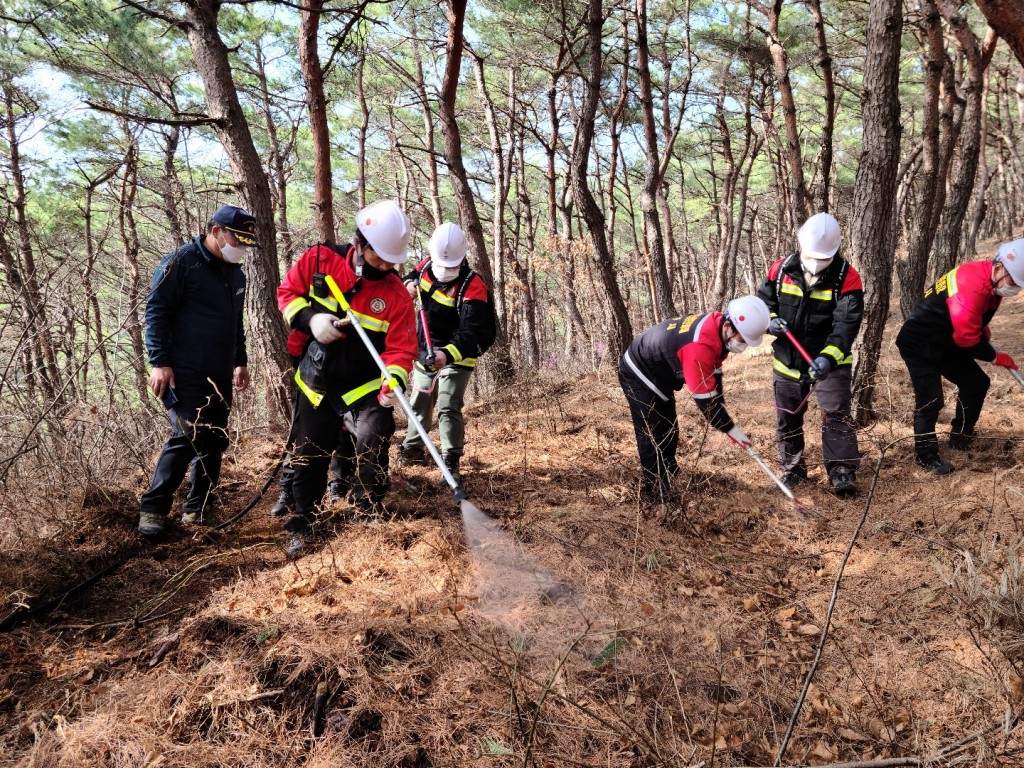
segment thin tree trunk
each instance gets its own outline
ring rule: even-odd
[[[616,277],[606,238],[604,216],[589,188],[587,180],[588,163],[593,139],[594,125],[602,81],[602,30],[603,20],[601,0],[588,0],[586,21],[589,59],[584,91],[585,95],[576,128],[576,135],[570,166],[570,175],[575,202],[586,224],[593,245],[593,259],[599,271],[612,321],[609,331],[609,352],[614,360],[628,348],[633,336],[630,320]]]
[[[808,0],[808,5],[814,18],[815,38],[819,54],[818,64],[821,70],[824,90],[823,105],[825,120],[822,130],[820,160],[821,173],[820,210],[826,212],[830,210],[831,173],[833,160],[833,140],[836,106],[836,101],[833,66],[833,62],[828,47],[820,0]]]
[[[857,420],[863,425],[874,418],[873,399],[881,343],[890,301],[890,289],[895,247],[893,222],[900,139],[899,64],[903,23],[902,0],[870,0],[867,33],[867,45],[862,94],[863,148],[855,182],[850,232],[852,251],[858,257],[865,290],[865,311],[855,373]]]
[[[450,0],[447,11],[449,26],[446,44],[446,61],[441,89],[439,115],[444,141],[444,150],[461,222],[474,258],[473,265],[489,285],[494,285],[494,275],[487,254],[482,225],[463,160],[461,136],[455,112],[455,107],[463,49],[463,32],[467,0]],[[496,380],[503,380],[511,376],[514,371],[507,339],[500,331],[504,323],[499,315],[499,335],[490,353]],[[500,254],[495,255],[496,264],[500,259]]]
[[[650,68],[647,30],[648,26],[646,0],[636,0],[637,41],[636,63],[639,79],[642,122],[647,165],[641,195],[641,206],[646,241],[654,288],[653,295],[656,322],[677,314],[672,295],[671,286],[668,274],[662,229],[658,209],[658,195],[661,184],[661,163],[659,159]]]
[[[318,33],[323,7],[323,0],[306,0],[300,13],[299,44],[299,61],[305,84],[306,100],[309,113],[314,172],[313,186],[314,190],[312,205],[319,241],[337,241],[337,236],[335,228],[331,171],[330,140],[324,91],[324,76],[318,52]]]
[[[948,61],[946,54],[940,15],[932,0],[920,0],[921,17],[927,41],[921,132],[922,142],[922,154],[921,169],[917,178],[917,192],[914,209],[916,226],[911,228],[906,260],[899,260],[896,265],[900,280],[900,306],[903,317],[907,316],[923,293],[929,255],[945,199],[945,178],[938,175],[948,169],[948,163],[940,163],[940,131],[939,102],[943,71]]]
[[[53,399],[61,389],[61,379],[58,369],[46,311],[33,250],[26,211],[28,202],[25,189],[17,124],[19,117],[15,107],[15,85],[9,75],[4,75],[0,81],[5,113],[4,127],[6,131],[8,168],[13,185],[13,196],[8,196],[9,204],[13,210],[24,299],[23,314],[34,361],[34,370],[30,372],[37,376],[46,398]]]
[[[795,101],[789,72],[788,55],[780,39],[779,26],[783,0],[774,0],[770,9],[758,1],[750,3],[768,18],[768,30],[763,30],[774,66],[786,135],[786,158],[790,176],[792,196],[790,204],[794,223],[798,225],[814,213],[813,202],[807,190],[802,164],[801,146]]]
[[[426,148],[427,169],[430,192],[430,200],[434,226],[439,226],[443,221],[443,215],[441,206],[439,176],[435,147],[433,116],[429,104],[417,30],[414,24],[412,31],[412,48],[415,71],[415,84],[420,103],[424,127],[423,141]]]

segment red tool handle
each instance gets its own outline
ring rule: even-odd
[[[787,329],[784,334],[807,363],[811,364],[813,361],[811,357],[803,346],[796,338],[791,331]]]
[[[434,350],[427,320],[427,314],[426,309],[420,309],[419,312],[421,325],[423,329],[426,349],[429,355],[433,356]]]

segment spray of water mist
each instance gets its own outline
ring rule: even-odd
[[[530,558],[510,534],[500,528],[496,521],[484,513],[468,499],[459,501],[467,546],[474,568],[480,598],[479,610],[493,620],[514,625],[519,623],[518,618],[543,601],[550,601],[561,590],[556,581]]]

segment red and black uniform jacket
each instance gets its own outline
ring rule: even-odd
[[[989,341],[990,331],[988,325],[1001,303],[1001,297],[995,294],[991,279],[992,261],[985,260],[962,264],[940,277],[925,293],[915,306],[900,332],[901,346],[911,343],[922,351],[958,347],[975,359],[992,362],[996,356],[996,351]]]
[[[639,378],[661,398],[667,400],[669,391],[680,391],[685,387],[711,426],[726,433],[735,426],[726,409],[722,392],[721,363],[729,353],[722,339],[722,325],[725,320],[723,313],[711,312],[703,314],[672,318],[648,329],[635,338],[623,358],[622,369]]]
[[[860,328],[864,311],[864,289],[859,273],[843,258],[836,256],[813,286],[808,287],[798,254],[794,253],[773,263],[757,294],[767,305],[772,317],[781,317],[787,322],[789,329],[811,357],[826,356],[832,360],[834,367],[851,366],[853,362],[852,348]],[[773,342],[774,370],[785,377],[797,380],[807,375],[809,364],[784,334]]]
[[[392,271],[380,280],[358,279],[351,264],[353,249],[347,245],[342,253],[327,245],[316,245],[306,251],[289,270],[277,292],[279,308],[292,329],[310,334],[309,320],[317,313],[328,313],[343,317],[344,313],[317,276],[331,275],[349,302],[352,313],[363,328],[391,374],[405,386],[416,354],[415,325],[413,305],[398,275]],[[349,408],[378,393],[384,379],[374,360],[354,329],[348,328],[343,338],[324,346],[314,340],[308,343],[296,375],[297,386],[316,407],[325,396],[340,400],[338,407]],[[308,381],[310,360],[315,362],[320,382]],[[289,352],[294,354],[291,343],[300,339],[293,334],[289,339]]]
[[[463,261],[459,274],[455,279],[446,283],[438,283],[431,270],[431,259],[427,258],[404,277],[404,281],[417,283],[422,306],[426,311],[428,328],[434,351],[443,351],[451,364],[470,370],[493,340],[493,309],[490,304],[487,287],[482,278]],[[419,351],[426,353],[426,341],[422,326],[418,328]]]

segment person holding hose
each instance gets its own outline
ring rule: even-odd
[[[941,276],[925,293],[909,315],[897,336],[896,344],[909,372],[915,395],[914,425],[916,462],[928,472],[947,476],[955,467],[940,459],[935,428],[943,403],[942,378],[958,386],[956,408],[947,445],[954,450],[965,451],[973,446],[976,425],[991,381],[976,361],[981,360],[1012,370],[1018,368],[1010,355],[995,348],[990,341],[989,323],[1001,304],[1002,298],[1016,296],[1024,285],[1024,238],[1001,244],[993,259],[966,263]]]
[[[757,293],[772,313],[769,333],[777,337],[773,343],[774,361],[773,384],[777,414],[776,443],[783,483],[792,488],[807,478],[803,422],[812,386],[823,415],[822,448],[825,467],[833,492],[842,498],[856,494],[856,470],[861,462],[857,436],[851,419],[853,347],[864,313],[864,288],[857,270],[839,255],[842,235],[837,220],[828,213],[818,213],[810,217],[798,230],[799,251],[774,262]]]
[[[294,444],[293,511],[282,526],[289,533],[288,554],[294,558],[301,554],[313,537],[318,503],[324,494],[331,455],[336,450],[352,472],[352,498],[361,520],[379,520],[389,486],[388,449],[395,427],[393,411],[397,398],[358,334],[340,319],[346,314],[331,293],[328,277],[333,279],[396,383],[405,386],[416,354],[415,322],[412,302],[394,269],[405,261],[410,234],[409,219],[394,200],[376,202],[358,212],[352,244],[341,252],[323,244],[310,248],[293,265],[278,288],[278,304],[290,327],[312,335],[294,374],[298,390],[292,435]],[[349,440],[339,443],[344,430]]]
[[[413,393],[409,403],[427,431],[431,428],[434,407],[437,405],[442,459],[457,482],[460,478],[460,461],[465,448],[464,398],[470,378],[478,359],[494,342],[496,330],[493,308],[488,289],[482,278],[470,268],[466,260],[468,245],[462,229],[454,223],[442,223],[434,232],[428,244],[429,256],[403,278],[411,296],[419,295],[422,308],[418,325],[419,354],[413,375]],[[399,449],[399,465],[426,465],[431,463],[418,431],[410,423],[407,435]]]
[[[634,339],[620,360],[619,381],[627,400],[635,431],[642,473],[641,504],[654,509],[671,501],[671,481],[680,471],[676,458],[679,430],[674,393],[685,387],[710,425],[744,448],[750,448],[750,441],[741,429],[736,426],[726,410],[722,388],[721,363],[730,352],[740,353],[750,346],[759,346],[769,323],[769,312],[763,301],[754,296],[743,296],[730,301],[725,313],[713,312],[669,319],[646,330]]]

